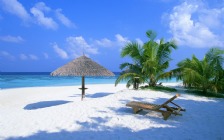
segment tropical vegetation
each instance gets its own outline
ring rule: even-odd
[[[132,63],[127,62],[120,65],[120,69],[123,70],[121,74],[117,79],[115,83],[116,86],[120,81],[125,80],[127,81],[127,87],[128,87],[134,84],[136,76],[137,78],[138,76],[138,83],[143,84],[141,83],[146,83],[150,86],[156,86],[158,81],[159,80],[165,77],[164,73],[165,71],[169,66],[169,62],[172,60],[170,56],[173,49],[177,49],[177,46],[173,40],[166,42],[163,38],[158,41],[154,40],[156,39],[156,34],[154,31],[150,30],[146,32],[146,36],[147,36],[149,40],[145,43],[142,45],[137,42],[133,42],[127,43],[125,47],[122,49],[121,53],[121,57],[130,57],[132,61]]]
[[[191,59],[188,58],[178,63],[178,68],[171,71],[170,73],[171,75],[176,77],[179,79],[183,80],[183,84],[188,88],[193,88],[201,91],[205,94],[209,93],[207,92],[223,93],[224,89],[224,71],[223,67],[224,57],[224,50],[222,50],[218,48],[211,48],[205,55],[203,59],[199,60],[194,54]]]

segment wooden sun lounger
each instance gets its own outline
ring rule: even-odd
[[[142,102],[132,101],[126,104],[126,106],[134,108],[133,109],[133,111],[135,114],[144,109],[147,110],[151,110],[159,112],[161,112],[163,116],[164,120],[167,120],[168,118],[171,114],[183,116],[182,115],[180,112],[181,111],[186,111],[186,110],[182,108],[178,105],[173,102],[172,101],[180,95],[178,94],[177,94],[162,104],[160,105],[153,104],[147,103]],[[171,107],[167,105],[170,103],[172,104],[176,107]]]

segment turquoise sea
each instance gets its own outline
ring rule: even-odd
[[[54,77],[50,76],[50,72],[0,72],[0,89],[12,88],[29,87],[33,87],[52,86],[66,86],[81,85],[81,77]],[[114,71],[115,75],[114,77],[86,77],[85,79],[85,83],[88,84],[114,84],[116,80],[120,73]],[[168,81],[161,81],[164,82],[176,82],[176,80],[174,79],[172,79]],[[125,82],[126,81],[122,82],[125,83]]]

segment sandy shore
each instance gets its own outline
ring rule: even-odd
[[[98,140],[113,139],[127,139],[131,140],[154,139],[201,139],[205,140],[216,139],[224,139],[224,112],[224,100],[220,99],[201,97],[191,95],[183,94],[174,101],[188,110],[183,112],[183,116],[171,116],[167,121],[163,120],[161,114],[153,111],[143,111],[138,114],[133,114],[131,109],[125,106],[127,102],[134,100],[148,102],[159,105],[177,93],[162,92],[146,90],[127,90],[124,84],[119,85],[115,88],[113,84],[100,84],[98,85],[87,85],[86,98],[81,102],[81,92],[78,88],[81,86],[46,87],[18,88],[0,90],[0,140],[26,140],[30,139],[39,140],[60,140],[83,139],[94,139]],[[181,87],[180,83],[167,84],[173,87]]]

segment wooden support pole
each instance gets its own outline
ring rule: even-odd
[[[85,95],[85,78],[86,77],[82,76],[82,101]]]
[[[82,90],[82,94],[81,99],[82,101],[85,96],[85,90],[88,88],[85,88],[85,76],[82,76],[82,87],[78,89]]]

